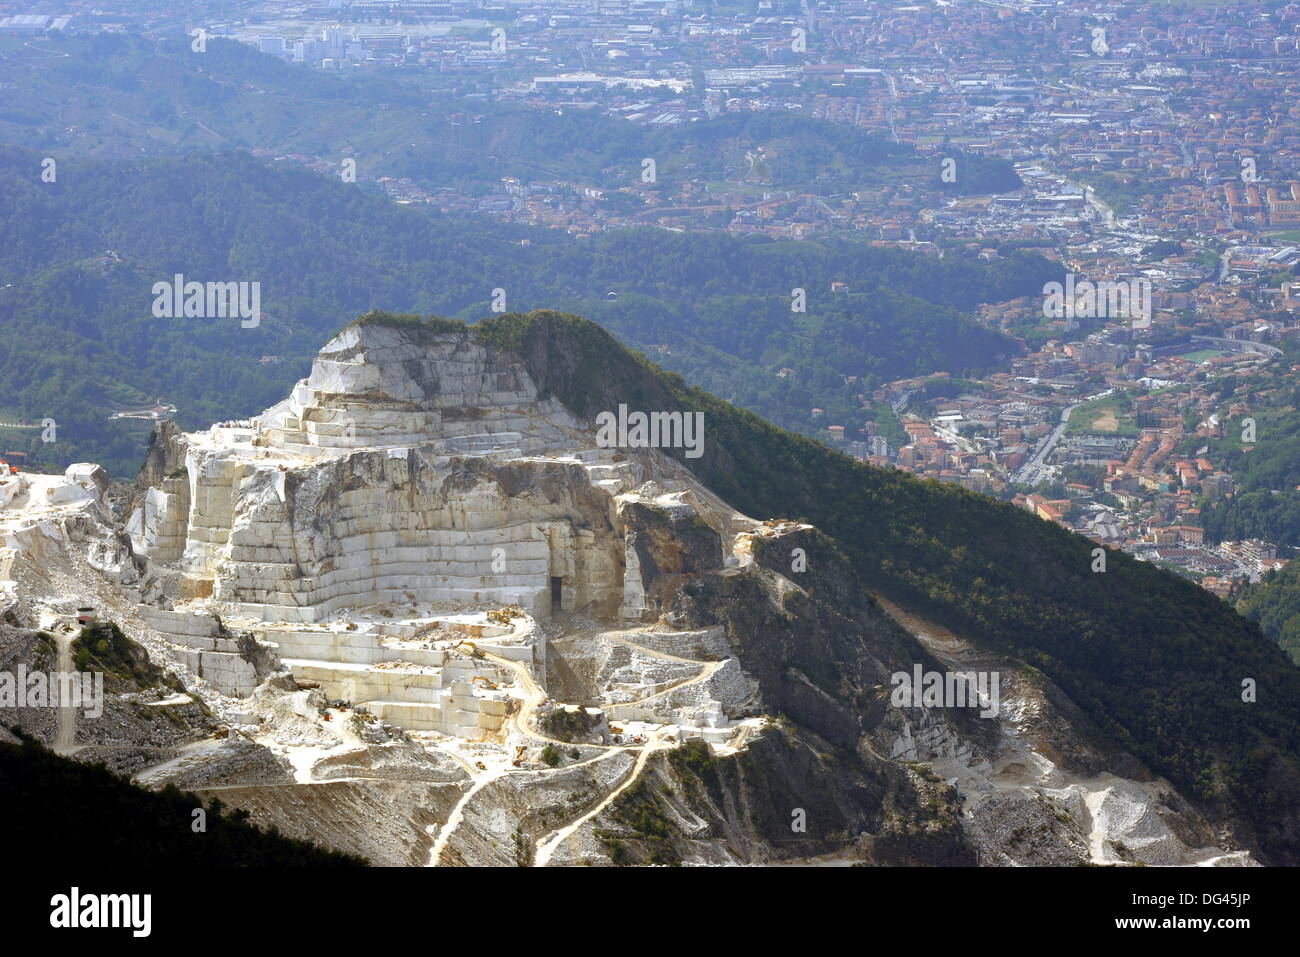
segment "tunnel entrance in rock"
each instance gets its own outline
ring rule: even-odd
[[[553,576],[550,578],[551,608],[552,612],[558,611],[562,610],[563,577]]]

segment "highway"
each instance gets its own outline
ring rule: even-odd
[[[1039,447],[1035,453],[1012,477],[1012,482],[1034,485],[1046,478],[1049,473],[1046,461],[1064,433],[1071,414],[1081,403],[1076,403],[1063,409],[1060,422]]]

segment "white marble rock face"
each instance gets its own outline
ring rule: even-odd
[[[288,398],[248,424],[224,425],[185,436],[185,475],[148,490],[128,523],[134,547],[156,563],[179,567],[197,595],[207,594],[238,614],[265,621],[310,622],[323,620],[341,609],[411,601],[492,605],[517,604],[542,615],[550,611],[552,578],[561,578],[562,605],[573,609],[593,602],[624,603],[623,541],[615,525],[611,496],[630,467],[591,457],[595,442],[556,400],[541,400],[522,363],[492,353],[463,334],[435,336],[371,323],[352,325],[328,344]]]
[[[426,628],[448,635],[426,615],[519,606],[533,619],[550,617],[557,607],[616,625],[651,617],[644,572],[623,517],[622,503],[633,499],[669,513],[686,509],[708,512],[725,531],[754,525],[714,499],[682,468],[653,452],[627,455],[597,445],[595,434],[554,399],[543,399],[520,361],[488,351],[464,333],[439,335],[374,324],[354,324],[329,343],[288,398],[250,421],[218,424],[203,432],[170,436],[160,460],[184,464],[145,490],[127,524],[133,549],[168,586],[178,610],[148,608],[144,619],[171,642],[187,668],[227,694],[248,695],[263,675],[240,651],[250,638],[302,681],[317,682],[328,698],[365,704],[377,716],[409,730],[432,730],[472,739],[501,731],[509,701],[474,680],[512,680],[500,667],[412,639]],[[450,626],[499,658],[524,662],[536,678],[546,674],[546,637],[531,627],[498,641],[511,628],[477,622]],[[735,703],[753,690],[721,670],[695,693],[675,692],[671,701],[694,711]],[[687,655],[722,652],[726,638],[693,632]],[[240,639],[221,629],[216,613],[248,635]],[[655,718],[654,704],[629,709],[629,716]]]
[[[297,384],[289,398],[260,417],[272,445],[289,449],[312,448],[340,449],[428,444],[445,445],[458,438],[510,435],[511,442],[531,452],[564,444],[575,424],[558,402],[538,400],[537,390],[521,364],[495,357],[469,337],[455,334],[419,340],[408,330],[375,324],[351,325],[322,349],[308,378]]]

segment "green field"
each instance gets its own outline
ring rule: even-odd
[[[1071,434],[1093,433],[1111,435],[1137,435],[1139,430],[1128,411],[1130,404],[1126,396],[1109,396],[1079,406],[1072,412],[1067,424],[1066,433]]]
[[[1214,349],[1203,349],[1185,353],[1180,353],[1179,357],[1198,364],[1208,359],[1225,355],[1224,350]]]

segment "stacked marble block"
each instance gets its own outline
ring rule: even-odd
[[[626,636],[632,643],[662,654],[699,661],[712,661],[723,660],[733,655],[724,627],[719,625],[704,629],[688,631],[659,631],[643,630]]]
[[[142,501],[129,518],[126,527],[135,552],[149,556],[152,561],[162,564],[171,564],[179,561],[183,554],[187,540],[190,499],[188,477],[184,474],[165,478],[161,485],[146,489]]]
[[[490,353],[463,334],[443,336],[374,324],[353,325],[329,343],[290,396],[253,421],[223,424],[184,437],[185,473],[149,490],[131,522],[136,552],[179,571],[181,597],[215,600],[229,614],[273,625],[307,625],[362,608],[412,604],[519,605],[536,617],[550,615],[556,586],[562,608],[575,609],[599,600],[616,604],[623,587],[622,544],[612,527],[609,495],[628,490],[641,480],[639,468],[606,450],[571,450],[585,441],[569,413],[554,399],[542,400],[521,364]],[[401,669],[369,667],[392,659],[392,655],[369,661],[362,648],[339,637],[335,648],[313,647],[315,631],[302,629],[303,649],[284,653],[343,698],[374,701],[378,710],[409,712],[402,726],[428,724],[465,730],[500,717],[490,696],[465,694],[454,672],[484,665],[414,661]],[[426,714],[436,696],[438,715]]]
[[[579,485],[589,485],[581,466],[531,459],[512,466],[517,471],[537,470],[537,484],[556,490],[552,500],[505,494],[493,475],[457,460],[457,471],[444,470],[422,450],[369,451],[291,471],[194,449],[189,540],[181,563],[188,579],[210,581],[209,591],[191,590],[184,597],[211,597],[234,604],[239,614],[267,621],[315,622],[344,608],[417,599],[458,603],[518,604],[534,615],[550,614],[550,578],[563,579],[563,606],[569,609],[623,584],[614,556],[604,554],[593,532],[572,522],[599,523],[604,513],[582,496]]]
[[[429,730],[472,739],[500,730],[509,712],[509,698],[502,692],[475,687],[474,678],[507,683],[514,678],[492,662],[441,649],[392,647],[376,631],[307,629],[277,629],[266,632],[265,641],[277,646],[283,661],[297,679],[318,682],[328,697],[366,706],[371,713],[407,730]],[[533,644],[496,645],[476,639],[477,647],[536,667]]]
[[[549,579],[552,568],[552,548],[546,524],[536,522],[475,531],[431,527],[401,528],[403,516],[386,507],[358,503],[354,517],[337,520],[333,546],[325,557],[304,562],[295,553],[293,528],[287,523],[246,526],[233,536],[228,556],[216,569],[217,597],[232,601],[240,614],[266,621],[319,621],[347,608],[387,603],[403,605],[414,596],[421,601],[473,604],[519,605],[534,615],[549,613]]]
[[[240,654],[237,638],[220,635],[220,625],[211,614],[166,610],[149,606],[139,606],[140,615],[148,625],[177,647],[173,653],[191,672],[207,681],[224,694],[236,697],[245,697],[255,689],[259,681],[255,667]]]
[[[189,478],[190,503],[185,546],[180,562],[185,573],[182,583],[182,597],[212,597],[213,579],[211,568],[226,552],[230,543],[241,487],[246,479],[256,476],[259,470],[255,463],[223,450],[192,446],[187,450],[186,467]]]
[[[639,468],[606,450],[571,451],[585,440],[571,415],[554,399],[543,400],[520,362],[490,352],[467,335],[370,322],[355,324],[329,342],[287,399],[249,422],[228,423],[185,437],[186,482],[169,478],[149,493],[135,521],[136,551],[161,564],[179,566],[182,598],[211,598],[232,605],[236,613],[269,622],[315,622],[348,608],[414,600],[474,604],[518,604],[537,616],[551,613],[553,580],[558,579],[561,606],[569,610],[612,597],[615,606],[624,581],[620,555],[590,530],[608,528],[607,510],[591,487],[616,495],[640,481]]]
[[[624,550],[625,574],[623,578],[623,584],[620,611],[620,617],[627,621],[638,621],[645,618],[648,608],[639,557],[631,540],[626,540]]]

